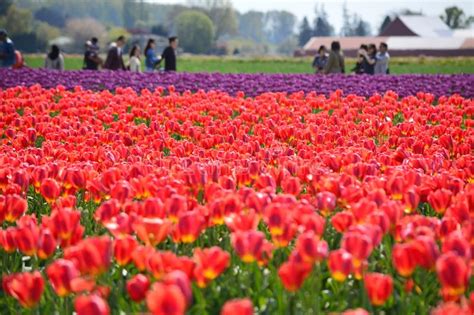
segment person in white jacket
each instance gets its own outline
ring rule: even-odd
[[[390,56],[388,52],[388,46],[386,43],[382,42],[379,47],[379,51],[376,55],[376,62],[374,72],[376,74],[389,74],[389,64]]]
[[[141,72],[140,48],[138,45],[134,45],[130,52],[129,66],[129,70],[133,72]]]
[[[64,70],[65,67],[64,62],[64,57],[59,48],[56,44],[51,46],[51,50],[47,55],[44,64],[44,68],[48,69],[57,70]]]

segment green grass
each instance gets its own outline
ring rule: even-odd
[[[311,58],[245,58],[223,57],[189,57],[187,56],[178,58],[178,70],[186,72],[212,72],[235,73],[312,73],[311,62]],[[410,57],[408,58],[392,58],[390,65],[391,73],[395,74],[410,73],[430,74],[439,73],[444,74],[467,73],[474,73],[474,57],[448,58]],[[67,70],[82,69],[82,57],[78,56],[68,56],[65,61]],[[29,67],[38,68],[43,66],[43,56],[33,55],[28,55],[24,57]],[[346,63],[346,67],[347,71],[353,67],[355,60],[347,58]]]

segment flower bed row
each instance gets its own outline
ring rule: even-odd
[[[51,88],[62,85],[69,89],[79,86],[96,91],[103,90],[113,90],[119,87],[130,87],[137,91],[145,88],[153,90],[158,86],[174,86],[178,92],[183,92],[189,90],[194,92],[200,89],[205,91],[218,90],[234,95],[241,91],[247,96],[255,96],[269,92],[286,92],[290,93],[302,91],[308,93],[313,91],[328,96],[337,89],[342,89],[347,94],[355,94],[368,97],[376,93],[383,94],[388,90],[392,90],[402,97],[414,95],[419,92],[431,93],[437,97],[445,95],[459,94],[469,98],[474,96],[474,75],[408,75],[374,76],[342,76],[336,75],[328,76],[301,74],[230,74],[208,73],[151,73],[140,74],[127,72],[91,71],[66,71],[60,72],[41,69],[28,69],[12,71],[0,69],[0,88],[6,88],[21,85],[28,86],[39,84],[46,88]]]
[[[19,305],[47,314],[90,314],[131,313],[149,310],[154,314],[252,314],[327,313],[364,314],[380,312],[403,314],[448,314],[471,314],[474,307],[472,270],[474,266],[474,155],[474,101],[456,95],[437,99],[427,92],[401,99],[393,92],[368,98],[336,92],[329,95],[267,93],[255,98],[234,97],[222,92],[177,93],[173,90],[135,93],[131,88],[95,93],[77,88],[73,90],[18,87],[0,91],[0,249],[0,262],[3,288],[0,297],[0,309],[16,312]]]

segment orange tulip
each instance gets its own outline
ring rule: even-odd
[[[141,272],[142,272],[147,268],[149,257],[153,254],[154,254],[155,250],[153,247],[147,246],[142,246],[140,245],[132,252],[131,257],[132,255],[132,260],[136,268]]]
[[[146,303],[148,308],[153,315],[184,315],[186,310],[186,299],[181,291],[178,286],[174,285],[166,285],[158,282],[153,284],[151,288],[148,292],[146,296]]]
[[[224,305],[221,311],[220,315],[252,315],[254,314],[252,301],[251,300],[246,298],[247,299],[238,299],[227,301]]]
[[[205,287],[209,281],[211,281],[218,277],[225,269],[227,269],[230,263],[230,254],[223,250],[219,247],[215,246],[214,247],[202,249],[197,247],[194,252],[194,259],[196,263],[196,266],[194,270],[194,276],[197,281],[198,286]]]
[[[57,295],[61,297],[67,296],[71,293],[72,289],[72,281],[80,275],[79,271],[71,261],[63,259],[58,259],[51,264],[47,267],[46,271],[49,281]]]
[[[139,302],[145,299],[150,283],[149,279],[144,275],[142,274],[138,274],[134,276],[134,277],[127,281],[126,286],[127,291],[131,299],[136,302]]]
[[[457,300],[466,290],[468,286],[470,277],[470,269],[465,260],[451,252],[442,255],[436,262],[436,270],[442,287],[441,289],[441,293],[445,301]]]
[[[376,306],[380,306],[384,304],[391,295],[393,288],[393,281],[390,276],[379,273],[367,273],[364,278],[364,282],[368,297],[372,304]]]
[[[328,266],[330,270],[332,276],[336,281],[343,282],[352,271],[353,269],[352,259],[353,259],[351,254],[343,249],[332,251],[329,255],[328,262]]]
[[[74,304],[74,308],[77,315],[110,315],[110,309],[106,301],[101,297],[95,294],[90,295],[82,295],[75,298]]]
[[[298,263],[289,261],[282,264],[278,270],[278,274],[284,286],[287,291],[294,292],[298,290],[301,286],[311,271],[312,267],[310,264],[304,263]]]
[[[114,241],[114,245],[113,249],[115,258],[117,262],[120,266],[125,266],[129,264],[132,259],[132,255],[138,244],[137,240],[131,236],[125,236],[127,237],[117,239]]]
[[[133,227],[139,239],[145,243],[146,245],[154,247],[158,244],[162,242],[168,235],[171,228],[171,223],[168,219],[152,218],[139,218],[134,222]]]
[[[31,273],[28,272],[12,274],[4,277],[2,281],[3,288],[6,294],[11,296],[15,298],[22,306],[27,308],[31,308],[37,304],[41,298],[44,288],[44,281],[39,271],[35,271]]]

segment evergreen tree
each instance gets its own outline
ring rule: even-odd
[[[384,19],[381,25],[380,26],[379,30],[379,34],[383,32],[392,21],[390,17],[390,16],[387,15]]]
[[[314,36],[323,37],[327,36],[331,36],[334,34],[334,30],[333,26],[329,23],[328,18],[327,11],[326,13],[325,9],[322,5],[320,10],[316,5],[315,12],[314,27],[313,34]]]
[[[313,30],[312,30],[308,20],[305,16],[301,24],[299,33],[298,38],[298,42],[300,46],[304,46],[311,38],[312,36]]]

